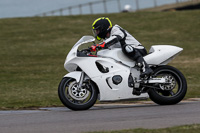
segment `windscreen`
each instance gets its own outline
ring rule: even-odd
[[[92,36],[84,36],[73,46],[76,47],[78,45],[85,43],[96,41],[94,40],[96,39]]]

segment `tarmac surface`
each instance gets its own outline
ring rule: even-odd
[[[179,103],[179,104],[167,106],[162,106],[149,102],[126,104],[121,104],[117,103],[113,104],[97,104],[89,110],[83,111],[71,111],[65,107],[45,108],[41,108],[38,110],[32,110],[0,111],[0,132],[3,133],[60,133],[76,133],[94,131],[113,130],[117,130],[135,128],[162,128],[181,125],[192,124],[200,124],[200,99],[191,99],[188,101],[184,101]]]

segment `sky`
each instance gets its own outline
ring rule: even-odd
[[[4,18],[21,17],[29,17],[34,16],[37,14],[38,14],[49,11],[54,10],[61,8],[64,8],[69,6],[78,5],[84,3],[92,2],[97,1],[102,1],[100,0],[0,0],[0,18]],[[138,0],[139,2],[139,6],[140,8],[144,8],[151,7],[155,5],[155,1],[157,5],[161,5],[165,4],[174,3],[176,2],[176,0]],[[117,12],[119,11],[117,2],[115,2],[111,0],[112,1],[107,2],[108,13],[109,12]],[[125,5],[130,4],[133,10],[137,9],[136,8],[136,0],[120,0],[121,8],[122,9],[123,9]],[[97,5],[96,5],[93,7],[94,13],[102,13],[103,11],[102,12],[103,5],[101,4]],[[89,13],[90,10],[89,7],[85,7],[84,9],[83,7],[83,13],[85,10],[85,13]],[[73,11],[75,14],[79,12],[79,10],[78,9]],[[185,1],[183,0],[178,0],[181,1]]]

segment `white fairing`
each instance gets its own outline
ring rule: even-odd
[[[122,48],[115,48],[111,49],[107,49],[99,51],[97,55],[101,57],[114,59],[115,60],[120,62],[128,66],[134,67],[135,66],[135,62],[134,61],[130,59],[125,55],[124,54],[121,49]]]
[[[157,46],[152,46],[150,49],[149,54],[144,57],[145,61],[150,65],[165,65],[169,63],[176,55],[180,53],[183,49],[179,47],[167,45],[155,45]],[[117,61],[121,62],[126,65],[132,67],[136,66],[135,65],[135,62],[127,57],[128,56],[124,55],[121,49],[122,48],[112,48],[114,49],[110,49],[102,50],[98,52],[98,56],[110,58],[115,59]]]
[[[151,65],[165,65],[169,63],[172,59],[180,53],[183,49],[179,47],[167,45],[155,45],[157,46],[153,46],[151,47],[149,53],[151,53],[144,57],[144,58],[147,63]]]
[[[66,77],[70,77],[76,79],[77,82],[79,82],[81,74],[81,72],[75,72],[77,67],[80,67],[83,72],[93,81],[95,82],[99,89],[100,95],[100,101],[108,101],[124,99],[144,98],[148,98],[148,94],[146,93],[139,96],[136,96],[132,95],[132,92],[133,88],[129,87],[128,84],[128,78],[131,72],[134,79],[135,78],[139,78],[140,73],[139,70],[138,70],[134,68],[135,64],[135,62],[134,62],[125,56],[120,48],[116,48],[109,50],[110,49],[104,50],[102,50],[98,52],[97,57],[78,57],[77,54],[77,50],[79,46],[85,43],[91,42],[95,40],[92,36],[84,36],[76,43],[69,53],[65,61],[64,66],[67,71],[71,73],[68,74],[64,76]],[[159,45],[161,46],[152,46],[151,51],[150,49],[151,54],[145,56],[145,60],[150,64],[156,64],[154,65],[164,64],[168,62],[170,57],[171,58],[180,52],[183,49],[173,46],[163,46]],[[120,75],[122,78],[122,82],[117,85],[113,83],[112,78],[112,77],[116,75]],[[97,67],[97,63],[101,64],[105,69],[106,67],[109,71],[110,72],[102,73]]]

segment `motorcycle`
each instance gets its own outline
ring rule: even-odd
[[[170,61],[176,57],[183,49],[179,47],[175,46],[165,45],[159,45],[151,46],[148,55],[144,56],[145,61],[147,62],[153,71],[153,74],[147,78],[140,78],[140,69],[135,62],[130,59],[123,54],[121,48],[111,48],[107,49],[97,50],[96,54],[91,52],[90,48],[86,48],[82,49],[82,46],[89,43],[95,43],[95,38],[92,36],[83,36],[72,48],[68,54],[64,63],[64,67],[69,73],[64,76],[61,81],[58,88],[58,94],[61,101],[65,106],[72,110],[86,110],[92,107],[96,103],[97,99],[101,102],[102,101],[113,101],[126,100],[145,99],[150,98],[154,102],[160,105],[170,105],[179,103],[184,97],[187,91],[187,83],[185,78],[183,74],[177,69],[171,66],[167,65]],[[132,93],[137,89],[138,94]]]

